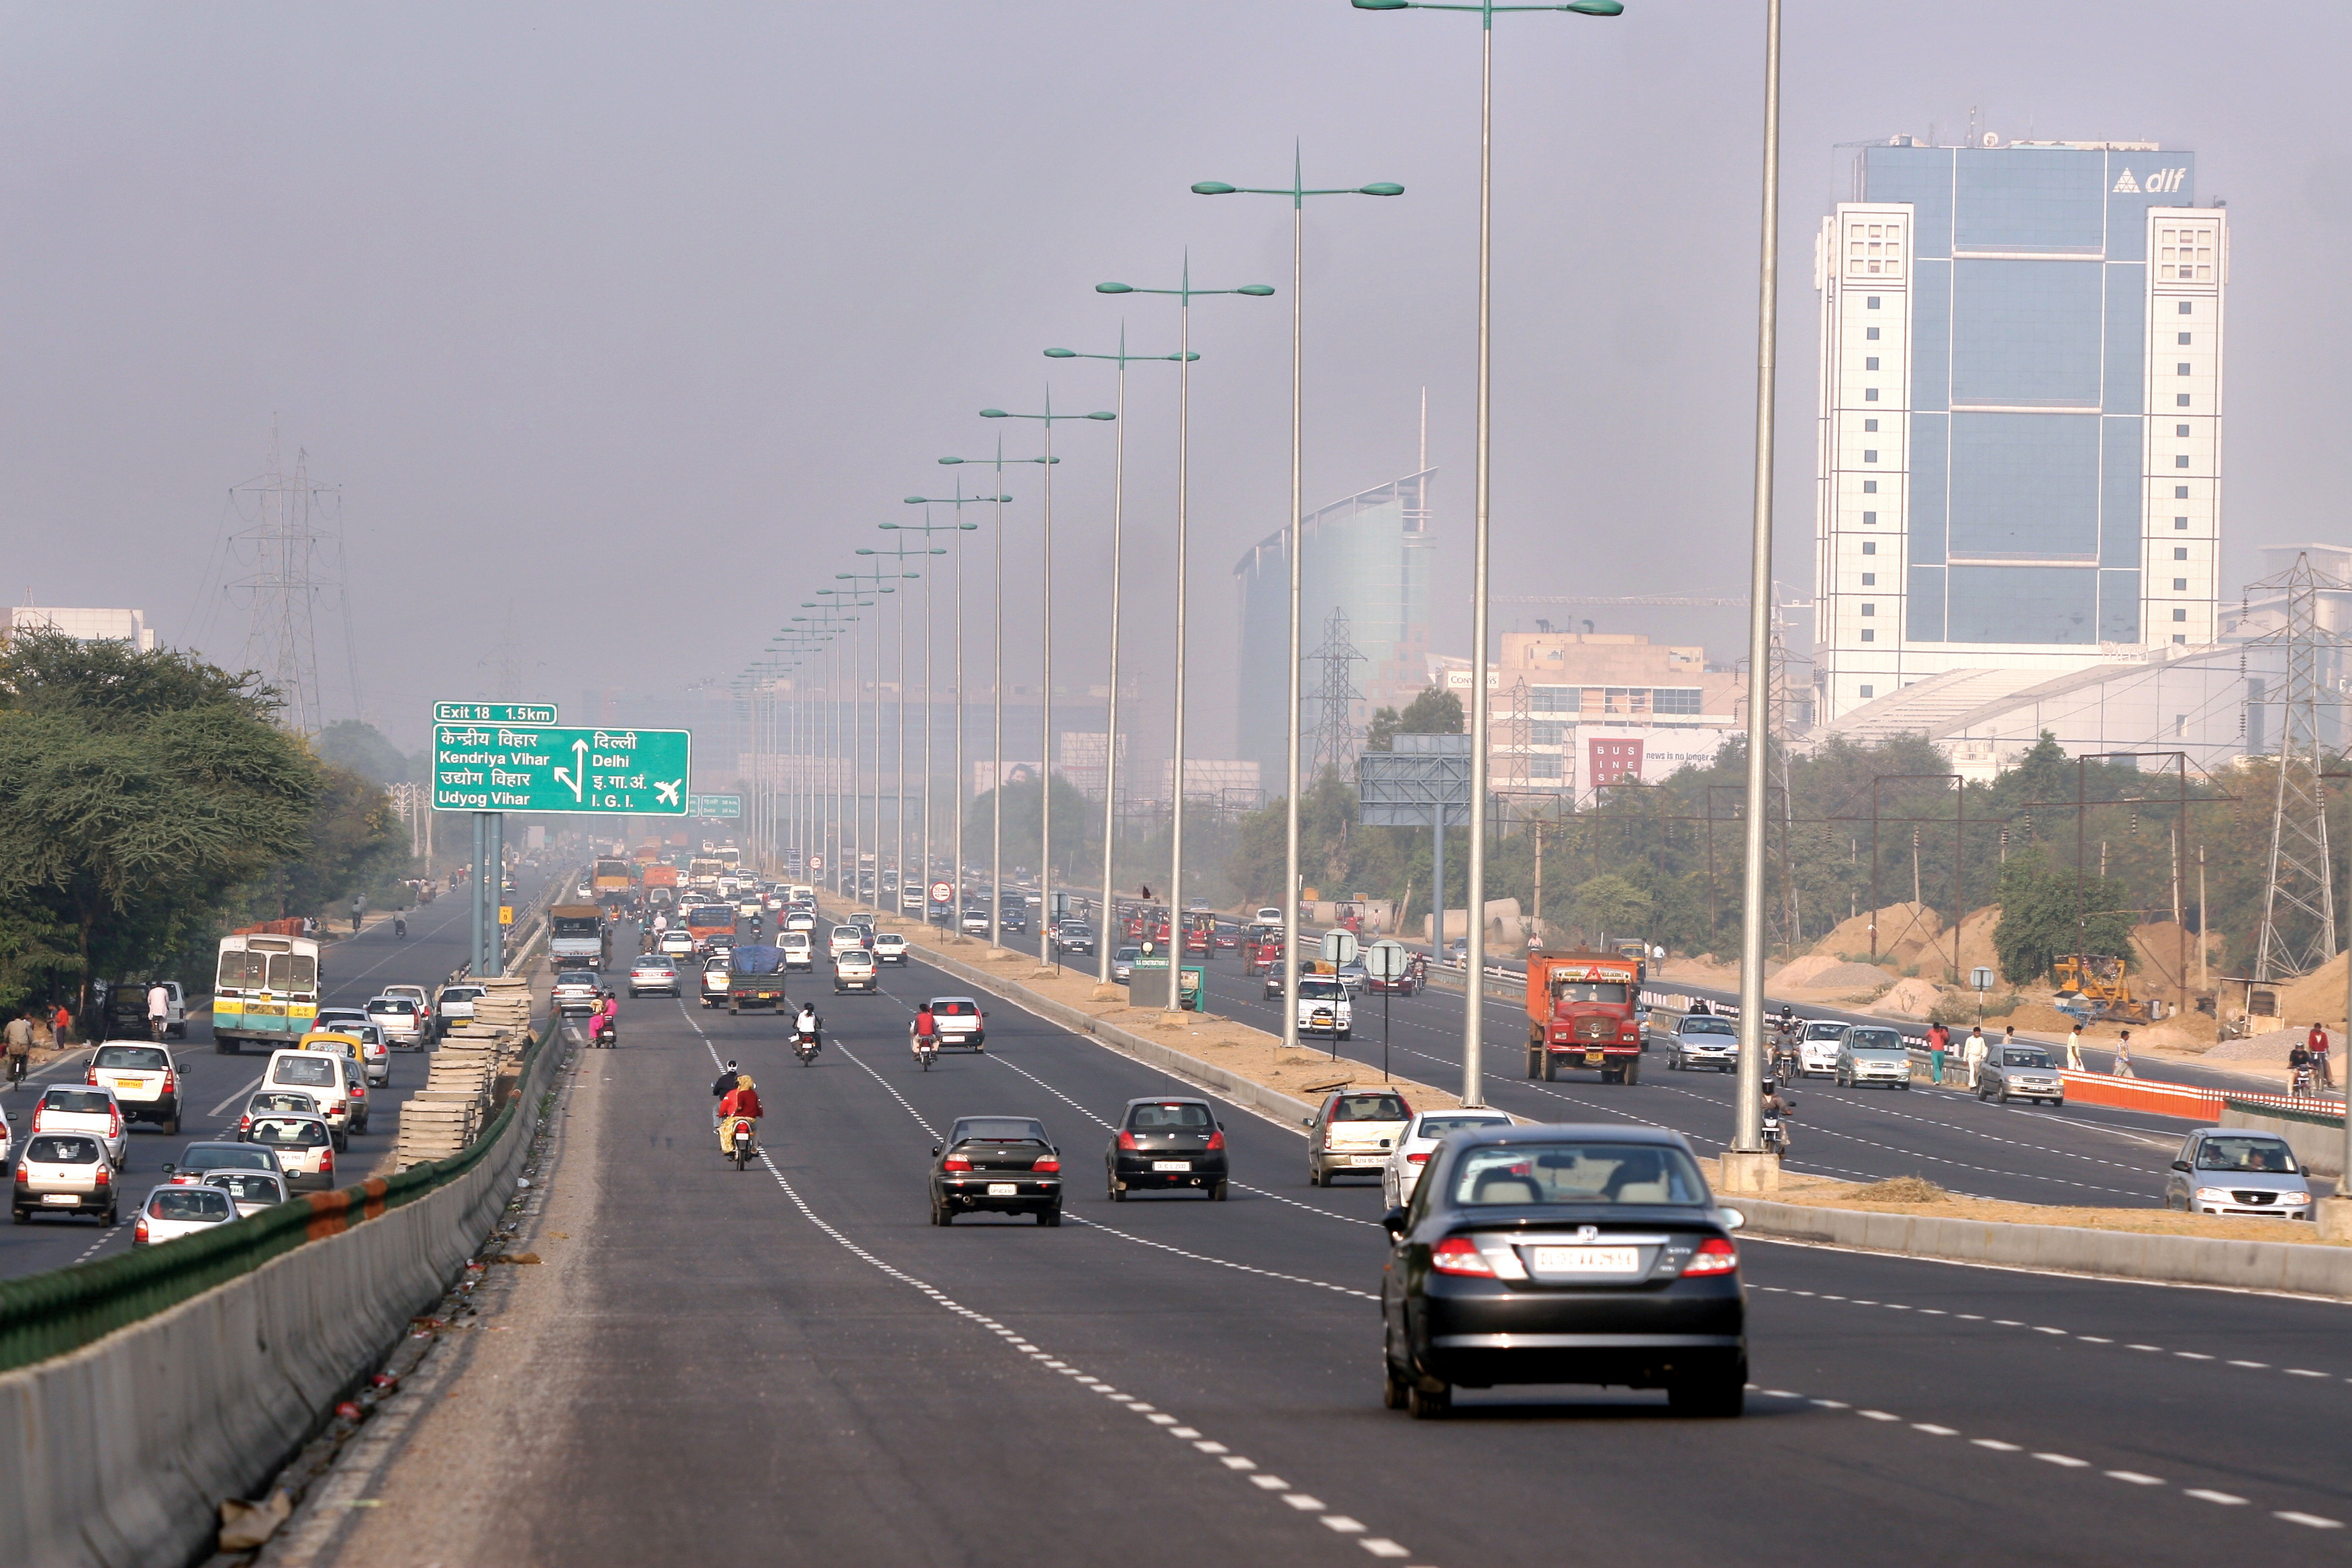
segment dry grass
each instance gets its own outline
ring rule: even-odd
[[[1951,1194],[1938,1185],[1917,1175],[1907,1175],[1885,1179],[1855,1188],[1855,1196],[1884,1203],[1928,1204],[1948,1202]]]

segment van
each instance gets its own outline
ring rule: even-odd
[[[334,1133],[337,1148],[346,1145],[349,1124],[349,1108],[343,1057],[326,1051],[279,1048],[271,1054],[258,1087],[263,1089],[289,1089],[310,1093],[322,1103],[324,1119]]]

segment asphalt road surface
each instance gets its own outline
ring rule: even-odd
[[[11,1278],[113,1255],[131,1246],[134,1210],[163,1179],[160,1169],[191,1142],[229,1137],[266,1064],[266,1056],[253,1047],[235,1056],[217,1053],[207,1025],[192,1020],[186,1040],[171,1042],[182,1073],[184,1106],[179,1135],[166,1135],[152,1122],[131,1124],[126,1168],[114,1178],[122,1184],[121,1224],[110,1229],[89,1218],[37,1215],[27,1226],[0,1226],[0,1278]],[[381,921],[323,950],[328,1005],[357,1006],[393,983],[422,984],[430,993],[469,955],[471,907],[466,898],[445,896],[410,913],[406,941],[396,940],[390,921]],[[372,1173],[395,1146],[399,1104],[424,1085],[429,1069],[427,1053],[394,1049],[389,1084],[371,1089],[370,1124],[338,1157],[338,1176],[345,1185]],[[0,1097],[18,1145],[27,1132],[39,1089],[47,1083],[80,1081],[91,1053],[85,1047],[31,1074],[25,1087]]]
[[[1386,1247],[1375,1180],[1310,1189],[1299,1130],[1224,1107],[1235,1188],[1224,1205],[1184,1194],[1109,1203],[1099,1173],[1111,1122],[1129,1098],[1192,1089],[1003,1002],[989,1002],[989,1048],[917,1070],[904,1035],[915,1002],[963,989],[916,964],[875,996],[835,996],[814,976],[829,1044],[813,1068],[793,1060],[782,1019],[651,1000],[623,1005],[620,1049],[581,1053],[548,1204],[565,1227],[523,1236],[553,1267],[513,1271],[517,1304],[469,1339],[474,1360],[408,1430],[322,1563],[772,1561],[1038,1565],[1403,1562],[1408,1564],[2313,1562],[2345,1552],[2352,1479],[2336,1442],[2352,1391],[2345,1306],[1970,1268],[1752,1241],[1745,1246],[1755,1386],[1739,1422],[1673,1418],[1657,1394],[1549,1388],[1462,1392],[1453,1420],[1420,1424],[1380,1405],[1376,1295]],[[928,1224],[928,1151],[952,1118],[974,1112],[1036,1116],[1060,1143],[1070,1194],[1062,1228],[985,1216]],[[725,1057],[753,1072],[767,1107],[761,1163],[739,1173],[711,1136],[710,1079]],[[1697,1119],[1720,1110],[1644,1084],[1627,1096],[1571,1086],[1527,1105],[1567,1120],[1603,1097]]]

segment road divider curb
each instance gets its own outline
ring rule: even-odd
[[[1907,1257],[2041,1271],[2352,1300],[2352,1248],[2302,1243],[2234,1240],[1832,1208],[1735,1196],[1729,1200],[1748,1217],[1744,1234]]]
[[[302,1202],[156,1249],[8,1282],[16,1315],[0,1325],[0,1349],[14,1352],[0,1377],[0,1430],[11,1435],[6,1461],[0,1464],[0,1520],[7,1521],[7,1560],[57,1568],[194,1561],[209,1553],[222,1499],[246,1496],[310,1436],[324,1414],[460,1273],[510,1200],[557,1058],[560,1021],[551,1021],[491,1134],[451,1161]],[[297,1228],[299,1236],[231,1232],[247,1226]],[[248,1237],[262,1242],[243,1258],[232,1256]]]

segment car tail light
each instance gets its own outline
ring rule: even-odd
[[[1424,1151],[1406,1153],[1407,1163],[1417,1165],[1424,1163],[1430,1159],[1430,1152]]]
[[[161,1092],[165,1095],[171,1095],[176,1092],[176,1081],[173,1073],[167,1069],[163,1077]]]
[[[241,1135],[249,1132],[252,1125],[252,1119],[249,1113],[241,1115],[238,1126],[238,1131]]]
[[[333,1149],[330,1146],[320,1149],[318,1169],[320,1174],[330,1174],[334,1171],[335,1165]]]
[[[146,1215],[142,1213],[135,1225],[134,1240],[135,1244],[147,1244],[150,1240],[150,1233]]]
[[[30,1184],[31,1176],[25,1162],[19,1160],[15,1176],[16,1184]]]
[[[1057,1156],[1048,1156],[1036,1159],[1033,1163],[1033,1170],[1040,1172],[1059,1173],[1061,1166]]]
[[[942,1169],[948,1171],[961,1171],[969,1172],[973,1168],[969,1159],[956,1155],[950,1155],[943,1163]]]
[[[89,1085],[95,1086],[100,1082],[96,1072],[93,1057],[92,1064],[86,1071],[85,1082]]]
[[[110,1109],[110,1136],[119,1137],[123,1136],[123,1123],[119,1110]]]
[[[1727,1274],[1737,1271],[1738,1260],[1736,1247],[1730,1240],[1718,1237],[1709,1238],[1702,1243],[1682,1271],[1685,1277]]]
[[[1122,1129],[1118,1132],[1118,1145],[1120,1150],[1133,1152],[1139,1147],[1132,1131]]]
[[[1461,1237],[1453,1237],[1442,1241],[1432,1249],[1431,1268],[1443,1274],[1492,1278],[1495,1273],[1493,1267],[1470,1239]]]
[[[1225,1149],[1225,1142],[1223,1130],[1219,1129],[1213,1133],[1206,1146],[1207,1151],[1219,1152]]]
[[[111,1184],[110,1177],[110,1167],[105,1159],[101,1157],[95,1174],[95,1185],[101,1188],[110,1187]]]

